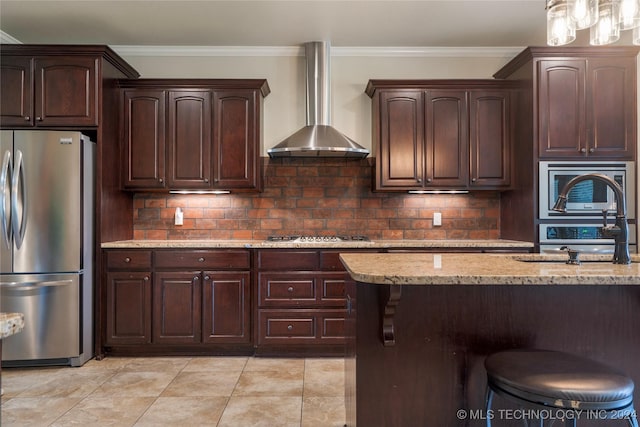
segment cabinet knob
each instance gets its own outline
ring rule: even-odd
[[[421,183],[422,181],[421,177],[420,179],[419,177],[417,180],[418,183]]]
[[[205,178],[204,181],[205,183],[209,183],[209,179],[207,178]]]
[[[40,122],[44,120],[40,117],[38,116],[37,116],[36,118],[37,119],[35,120]]]
[[[428,183],[432,182],[432,179],[431,178],[427,178],[426,181]]]
[[[291,286],[287,288],[287,290],[289,293],[293,292],[294,288]]]
[[[162,183],[164,182],[163,178],[159,178],[159,182]]]
[[[31,121],[30,116],[25,116],[24,119],[26,121],[30,121],[30,119]]]
[[[194,276],[193,281],[198,281],[199,280],[199,276]]]
[[[292,331],[293,327],[291,324],[287,326],[287,330],[290,331]]]
[[[150,281],[149,276],[144,276],[143,280],[145,281],[149,281],[149,279]]]
[[[580,149],[581,154],[582,153],[586,153],[587,149],[586,151],[586,147],[585,149],[584,147]]]
[[[595,152],[595,148],[590,148],[589,151],[591,153]]]
[[[477,178],[472,178],[471,180],[472,182],[476,182],[477,180]]]
[[[129,263],[131,262],[131,258],[130,257],[126,257],[124,260],[125,263]]]
[[[210,280],[210,276],[207,275],[203,278],[207,281]]]
[[[205,261],[205,258],[204,257],[200,257],[199,259],[198,257],[198,262],[202,262],[201,263]]]

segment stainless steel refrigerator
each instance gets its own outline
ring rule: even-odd
[[[17,131],[0,131],[0,152],[1,156],[0,185],[1,206],[0,211],[0,312],[24,312],[25,327],[23,331],[2,341],[2,366],[61,365],[81,366],[93,356],[93,316],[94,180],[95,144],[86,136],[74,131]]]

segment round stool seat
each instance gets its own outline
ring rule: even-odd
[[[626,407],[633,403],[634,382],[624,374],[604,364],[575,355],[556,351],[536,350],[513,350],[496,353],[488,357],[485,362],[489,387],[507,393],[516,398],[543,405],[557,408],[584,409],[599,409],[608,410]]]

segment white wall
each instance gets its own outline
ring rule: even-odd
[[[333,48],[331,61],[332,99],[332,125],[362,145],[371,149],[371,101],[364,92],[368,79],[430,79],[463,78],[491,78],[493,73],[510,60],[519,50],[514,49],[505,56],[505,51],[498,51],[493,55],[482,52],[477,56],[466,50],[458,56],[451,56],[451,52],[416,56],[382,56],[378,54],[369,56],[336,54]],[[168,56],[162,53],[152,57],[149,53],[128,53],[117,49],[122,57],[138,70],[142,78],[267,78],[272,93],[265,99],[263,128],[264,156],[267,150],[306,124],[304,78],[305,59],[295,49],[293,54],[282,54],[255,56],[224,56],[207,54],[203,56]]]

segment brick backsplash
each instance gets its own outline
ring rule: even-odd
[[[357,160],[335,159],[263,159],[265,179],[263,192],[259,194],[197,195],[179,195],[148,193],[139,193],[134,196],[134,239],[263,239],[270,235],[287,234],[347,235],[364,234],[373,239],[499,239],[499,220],[500,194],[494,191],[482,191],[461,195],[413,195],[402,193],[375,193],[371,191],[372,159]],[[174,226],[175,207],[181,207],[184,213],[184,225]],[[442,212],[442,227],[432,227],[433,212]]]

